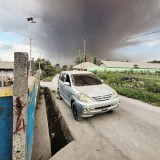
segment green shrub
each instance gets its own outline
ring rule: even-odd
[[[152,80],[144,80],[145,86],[147,91],[155,93],[160,93],[160,82],[159,82]]]
[[[53,76],[49,76],[51,77],[46,77],[46,78],[42,80],[46,82],[51,82],[53,78]]]
[[[160,106],[160,94],[148,92],[149,91],[144,91],[131,88],[125,88],[116,86],[112,86],[117,92],[118,94],[132,98],[133,98],[144,101],[145,102],[159,106]]]
[[[128,81],[122,80],[121,76],[122,77],[127,76],[125,71],[121,73],[119,72],[110,72],[104,71],[106,72],[97,72],[96,74],[102,79],[104,79],[104,82],[114,88],[118,93],[118,94],[132,98],[138,99],[148,103],[160,106],[160,81],[158,81],[154,79],[146,79],[146,77],[142,78],[139,78],[137,74],[135,73],[134,77],[136,76],[138,79],[138,81]],[[133,70],[129,70],[131,71],[129,72],[133,74]],[[149,71],[147,74],[149,75]],[[144,72],[143,74],[145,74]],[[132,76],[131,74],[130,76]],[[149,78],[148,76],[147,78]]]

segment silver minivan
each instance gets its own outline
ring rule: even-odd
[[[78,121],[83,119],[81,118],[85,117],[89,117],[92,116],[96,114],[102,113],[114,110],[118,108],[120,103],[118,95],[114,89],[113,89],[109,86],[103,83],[103,80],[99,79],[96,75],[90,72],[84,71],[64,71],[59,74],[58,84],[57,93],[59,97],[59,98],[64,100],[66,104],[70,106],[72,110],[74,119]]]

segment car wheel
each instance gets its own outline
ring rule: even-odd
[[[76,121],[81,121],[83,118],[79,116],[76,106],[75,102],[73,102],[72,105],[72,110],[73,116]]]
[[[57,89],[57,94],[59,99],[62,100],[62,97],[60,95],[59,89]]]

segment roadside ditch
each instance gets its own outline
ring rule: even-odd
[[[45,99],[47,114],[48,124],[50,139],[51,149],[52,157],[55,154],[73,140],[72,135],[71,135],[67,126],[64,120],[59,111],[57,105],[56,107],[55,101],[52,96],[52,92],[47,88],[41,88],[41,93],[42,91],[45,97]]]

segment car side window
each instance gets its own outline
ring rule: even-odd
[[[66,74],[64,73],[62,77],[62,81],[65,82]]]
[[[59,76],[59,80],[63,81],[62,80],[62,74],[63,76],[62,72]]]
[[[70,80],[69,76],[70,75],[66,74],[66,78],[65,82],[67,82],[71,83]]]
[[[75,83],[73,75],[71,75],[72,84],[74,85]]]
[[[65,80],[65,73],[62,73],[59,77],[59,78],[63,83]]]

